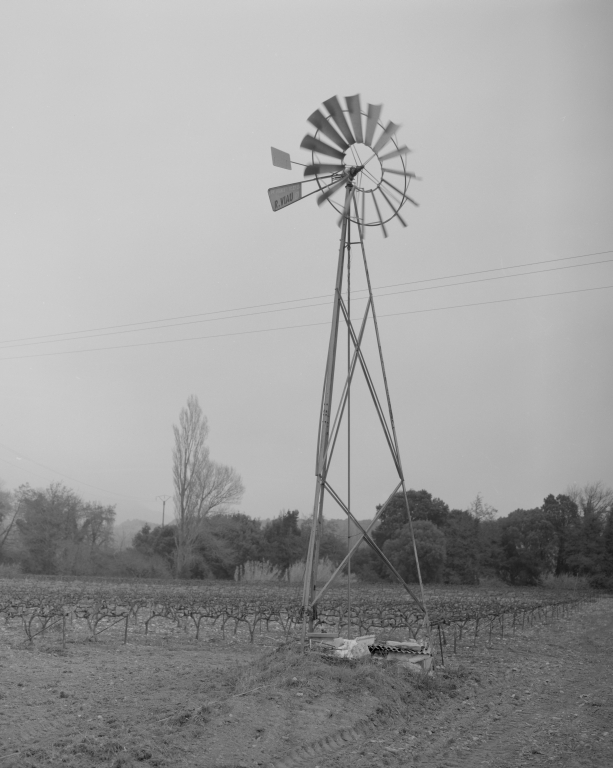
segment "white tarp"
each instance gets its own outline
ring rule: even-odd
[[[354,639],[350,639],[336,638],[334,655],[340,658],[344,658],[355,659],[370,656],[369,646],[374,642],[375,635],[367,635],[358,637]]]

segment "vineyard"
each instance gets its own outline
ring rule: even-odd
[[[298,585],[276,584],[240,584],[215,582],[189,586],[177,584],[87,582],[26,579],[20,580],[0,580],[0,614],[6,630],[28,643],[47,635],[63,644],[87,639],[97,641],[103,633],[124,643],[161,638],[188,637],[195,641],[215,638],[271,645],[298,636],[301,625],[301,590]],[[425,593],[433,635],[442,652],[448,644],[455,652],[457,644],[470,638],[491,640],[493,634],[503,635],[533,623],[567,615],[581,604],[596,599],[591,593],[537,589],[430,587]],[[418,637],[423,629],[423,614],[397,590],[390,586],[356,585],[349,617],[352,636],[374,632],[386,638]],[[346,633],[348,617],[344,590],[330,591],[318,608],[318,631]]]

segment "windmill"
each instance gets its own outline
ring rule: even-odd
[[[406,157],[410,150],[398,143],[396,136],[399,126],[391,121],[385,125],[381,121],[382,106],[368,104],[366,111],[362,111],[359,95],[346,97],[344,108],[336,95],[323,103],[326,111],[316,110],[308,119],[315,131],[305,136],[300,146],[311,152],[311,163],[294,163],[288,153],[271,147],[273,165],[290,170],[293,165],[303,165],[305,181],[271,188],[267,191],[274,212],[315,194],[319,206],[327,203],[335,209],[341,230],[330,335],[319,420],[316,459],[316,483],[311,532],[305,571],[302,602],[303,620],[302,642],[323,636],[314,630],[318,625],[317,606],[335,579],[351,561],[352,556],[363,541],[383,560],[422,614],[426,635],[429,641],[429,626],[417,553],[386,373],[365,247],[367,228],[379,227],[384,237],[389,236],[387,227],[395,218],[406,228],[406,223],[399,210],[407,203],[418,205],[408,194],[409,183],[417,176],[407,170]],[[356,519],[351,503],[350,410],[352,381],[357,370],[362,370],[397,476],[398,483],[366,529]],[[419,597],[415,594],[371,536],[373,528],[400,491],[406,507],[419,583]],[[323,524],[324,500],[328,496],[340,507],[359,532],[354,543],[348,545],[347,555],[323,587],[317,590],[317,575]],[[358,246],[367,286],[366,307],[358,324],[351,320],[351,293],[350,274],[352,246]],[[348,426],[346,498],[329,482],[329,474],[343,419]],[[384,395],[380,397],[367,364],[362,346],[365,330],[370,324],[374,329]],[[338,361],[339,326],[343,320],[348,332],[347,369],[341,395],[333,410],[333,390]],[[347,632],[351,637],[350,578],[348,580]],[[313,190],[303,194],[303,184],[316,184]]]

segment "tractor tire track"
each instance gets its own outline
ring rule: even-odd
[[[427,711],[407,712],[406,720],[376,726],[363,742],[346,744],[335,753],[309,762],[310,768],[340,768],[349,764],[354,768],[421,766],[425,768],[515,768],[552,766],[559,768],[610,768],[613,762],[613,600],[606,598],[588,606],[568,619],[558,619],[548,624],[536,626],[494,643],[490,648],[464,649],[452,663],[462,663],[472,671],[475,680],[464,687],[459,698],[444,703],[433,701]]]

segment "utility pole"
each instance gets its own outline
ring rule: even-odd
[[[166,495],[160,495],[155,498],[161,500],[163,505],[162,522],[162,527],[164,527],[165,511],[165,505],[167,500],[171,498],[170,496]]]

